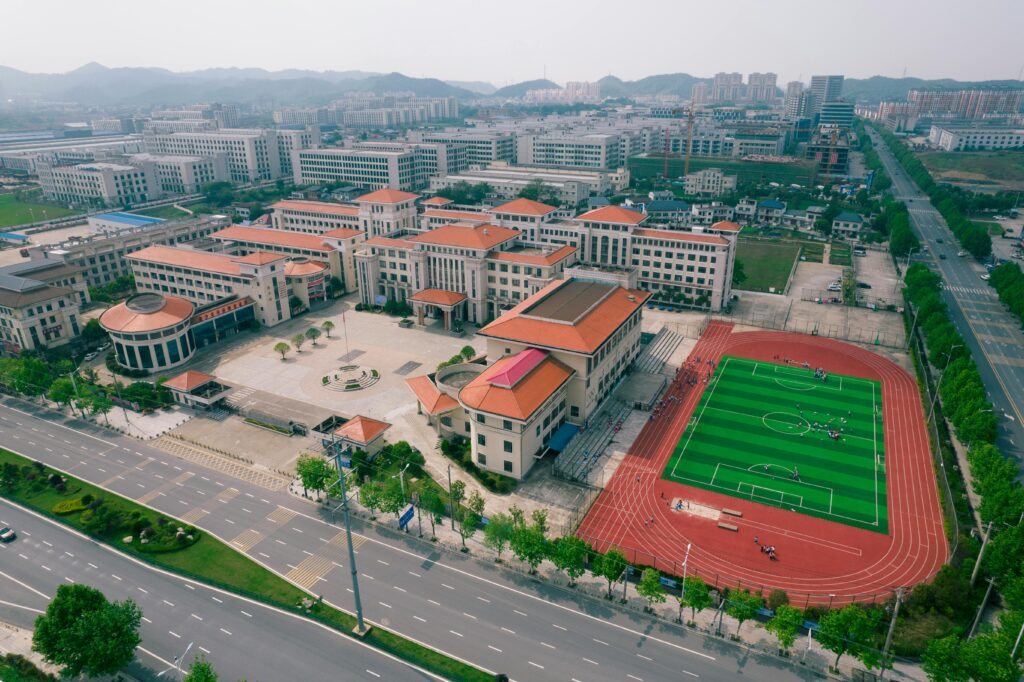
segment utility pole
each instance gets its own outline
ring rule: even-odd
[[[454,505],[452,493],[451,465],[449,463],[448,468],[448,479],[449,501],[449,505],[450,519],[451,527],[453,531],[455,530],[454,513]]]
[[[971,575],[970,586],[973,587],[976,581],[977,576],[982,563],[983,556],[990,537],[992,526],[992,522],[990,521],[985,533],[979,555]]]
[[[979,607],[971,628],[968,635],[968,639],[972,638],[981,619],[984,609],[987,604],[989,597],[995,583],[995,579],[991,577],[987,579],[988,585],[983,599]]]
[[[687,575],[688,558],[693,543],[688,543],[684,557],[682,576],[682,583],[680,599],[680,623],[682,620],[682,615],[683,601],[685,597],[685,582]]]
[[[357,624],[354,633],[361,637],[369,631],[364,622],[358,582],[358,578],[351,529],[346,482],[346,477],[341,464],[341,454],[332,433],[332,450],[339,476],[340,493],[342,498],[342,506],[351,577],[357,620]]]
[[[962,348],[963,344],[954,344],[949,350],[947,354],[947,360],[942,371],[938,376],[936,380],[935,390],[934,394],[926,421],[926,424],[931,421],[934,412],[934,408],[939,395],[939,386],[951,361],[953,355],[953,351],[958,348]]]
[[[1017,638],[1013,649],[1011,653],[1011,662],[1016,658],[1021,642],[1024,637],[1024,623],[1022,623],[1022,626]]]
[[[903,596],[903,587],[896,588],[896,600],[892,616],[886,638],[882,654],[882,658],[883,672],[888,661],[888,657],[892,641],[900,607]]]

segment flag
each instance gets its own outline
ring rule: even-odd
[[[830,165],[834,165],[838,163],[838,152],[834,151],[830,153],[829,159],[829,163]]]

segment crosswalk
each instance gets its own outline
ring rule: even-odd
[[[975,295],[989,297],[995,297],[995,292],[990,287],[974,287],[952,286],[947,286],[946,288],[954,293]]]

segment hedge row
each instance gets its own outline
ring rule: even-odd
[[[1010,310],[1014,314],[1024,323],[1024,274],[1017,263],[1007,262],[994,269],[991,274],[990,283],[997,291],[1000,299]]]

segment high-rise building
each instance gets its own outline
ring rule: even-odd
[[[834,101],[821,104],[818,125],[824,127],[836,127],[844,129],[848,129],[852,127],[854,115],[854,106],[852,103],[843,101]]]
[[[711,100],[718,102],[736,102],[742,99],[743,89],[743,76],[739,73],[730,73],[720,72],[715,75],[711,95]]]
[[[748,75],[747,97],[752,102],[770,102],[776,99],[776,95],[777,75],[773,73],[752,73]]]
[[[920,116],[945,116],[968,119],[978,119],[993,115],[1011,115],[1019,113],[1024,99],[1024,89],[995,89],[991,90],[909,90],[907,100],[913,107],[913,112]]]
[[[804,91],[804,84],[800,81],[792,81],[787,84],[785,94],[784,104],[785,114],[786,118],[796,118],[799,114],[800,98]]]
[[[841,98],[844,78],[842,75],[819,75],[811,77],[810,91],[814,93],[814,113],[819,113],[821,109],[821,105],[827,102],[835,101]]]
[[[695,105],[707,103],[709,94],[709,87],[707,83],[703,82],[697,82],[692,86],[691,93],[691,102]]]

